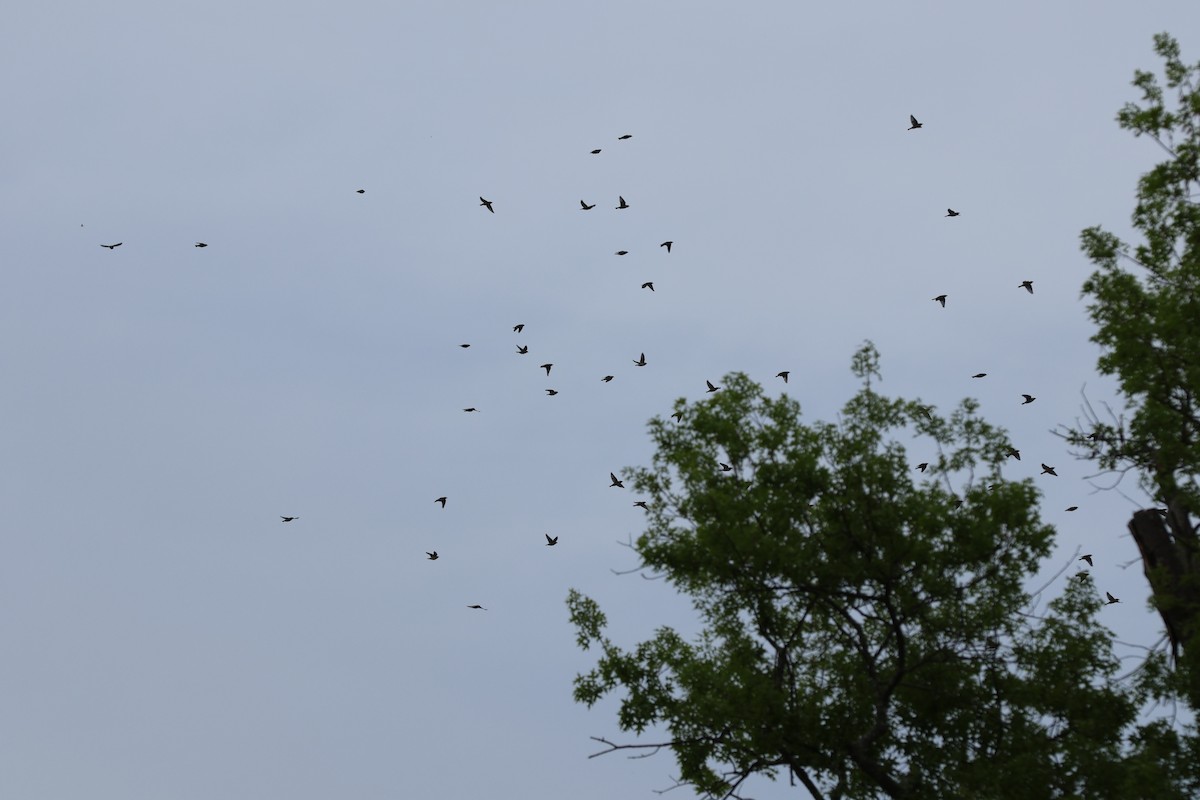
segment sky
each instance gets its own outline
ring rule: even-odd
[[[1112,492],[1049,431],[1078,420],[1083,397],[1119,406],[1112,381],[1099,376],[1081,285],[1093,269],[1078,249],[1079,230],[1097,224],[1126,236],[1136,181],[1162,154],[1115,125],[1135,69],[1160,70],[1151,36],[1171,31],[1190,64],[1200,59],[1200,7],[1193,3],[840,4],[669,2],[231,3],[25,3],[8,10],[1,36],[0,183],[0,409],[0,773],[12,798],[191,798],[652,797],[678,774],[670,754],[634,761],[598,752],[593,736],[621,740],[614,697],[589,710],[571,700],[572,679],[596,661],[577,647],[563,600],[573,586],[602,604],[615,642],[633,646],[660,625],[695,626],[688,602],[664,583],[627,574],[644,520],[630,492],[609,488],[608,472],[650,463],[646,421],[738,370],[800,401],[807,421],[832,420],[857,388],[849,358],[867,338],[880,349],[884,392],[952,408],[971,395],[1027,456],[1009,475],[1033,478],[1044,461],[1061,476],[1036,480],[1059,545],[1045,575],[1093,551],[1097,586],[1123,599],[1102,614],[1120,641],[1150,645],[1161,635],[1126,522],[1148,500],[1129,479]],[[757,798],[795,796],[796,789],[759,780],[749,788]]]

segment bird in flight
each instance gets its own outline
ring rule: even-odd
[[[1078,506],[1071,506],[1067,508],[1064,511],[1071,512],[1078,510]]]
[[[682,418],[683,414],[683,412],[674,412],[671,416],[676,419],[677,422],[680,422]]]
[[[426,551],[427,557],[428,555],[428,560],[437,560],[439,557],[437,551]]]
[[[473,407],[469,407],[462,410],[465,412],[477,412],[478,410],[477,408]]]
[[[528,346],[523,346],[517,345],[517,354],[528,354]]]
[[[1086,570],[1082,570],[1073,577],[1082,583],[1087,579],[1089,575],[1089,571]]]
[[[538,366],[546,370],[546,376],[549,376],[551,369],[553,365],[552,363],[546,363]]]
[[[200,248],[204,248],[208,246],[207,243],[201,242],[196,242],[193,247]]]
[[[1094,564],[1092,554],[1085,554],[1076,560],[1082,560],[1087,562],[1090,567],[1094,567]]]
[[[946,217],[955,217],[960,215],[960,212],[957,212],[952,209],[948,208],[947,211]]]
[[[554,389],[547,389],[545,390],[548,396],[554,396],[558,394],[558,391]]]
[[[602,153],[601,149],[594,149],[590,151],[593,155]]]
[[[488,610],[485,608],[478,604],[472,604],[474,605],[469,605],[466,607],[473,609],[484,610]]]
[[[1033,281],[1027,280],[1021,283],[1018,288],[1022,288],[1026,289],[1028,293],[1033,294]]]
[[[287,523],[291,522],[299,518],[298,516],[281,516],[281,521]]]
[[[614,376],[612,375],[607,375],[602,378],[602,382],[610,382],[613,380]]]
[[[363,194],[365,193],[365,189],[361,189],[361,188],[355,191],[359,194]]]
[[[982,378],[987,376],[987,373],[977,373],[972,376],[972,378]]]
[[[648,506],[647,501],[635,501],[633,504],[634,507],[639,507],[645,510],[648,510]]]
[[[717,391],[721,388],[711,383],[711,381],[706,380],[706,387],[707,385],[706,393],[712,393]]]
[[[935,301],[940,303],[943,308],[945,307],[947,298],[947,294],[943,294],[932,298]]]
[[[558,542],[558,537],[551,537],[547,534],[544,535],[547,541],[545,546],[555,546]]]
[[[447,499],[446,495],[435,499],[434,503],[440,503],[443,509],[446,507]]]
[[[653,292],[654,290],[654,285],[652,281],[642,283],[641,288],[645,289],[649,289]]]
[[[733,467],[723,462],[718,462],[719,466],[720,466],[721,470],[725,472],[732,471]]]
[[[525,325],[523,324],[518,324],[513,327],[513,332],[518,332],[518,333],[522,332]]]
[[[480,205],[486,207],[490,212],[494,214],[494,210],[492,202],[480,197]]]
[[[588,205],[581,199],[580,204],[582,210],[590,210],[594,208],[595,204]]]
[[[611,483],[609,488],[624,488],[623,482],[616,477],[614,473],[610,472]]]
[[[618,210],[625,209],[629,207],[629,206],[624,199],[623,196],[619,196],[619,205],[615,208]]]
[[[785,382],[785,384],[788,383],[788,378],[791,372],[786,370],[777,373],[776,377],[781,377]]]
[[[1033,403],[1037,398],[1028,394],[1021,394],[1024,399],[1022,405]]]
[[[632,138],[632,135],[628,134],[624,134],[626,135],[619,136],[617,140],[626,140]]]
[[[928,466],[928,462],[922,462],[917,465],[916,469],[922,472],[925,472]]]
[[[908,130],[920,129],[924,125],[918,121],[915,116],[910,114],[910,118],[911,126]]]
[[[460,348],[461,348],[465,349],[470,347],[471,346],[469,343],[459,344]]]
[[[1006,456],[1015,458],[1019,461],[1021,460],[1020,453],[1018,449],[1013,448],[1009,448]]]
[[[1107,602],[1104,605],[1108,605],[1121,602],[1120,600],[1112,595],[1112,594],[1106,591]]]
[[[124,242],[119,242],[111,245],[101,244],[100,246],[108,249],[113,250],[117,247],[121,246]]]
[[[668,253],[672,252],[670,251],[673,244],[673,241],[669,240],[660,244],[660,247],[665,247]]]
[[[625,250],[617,250],[619,251],[615,251],[615,254],[619,256],[623,256],[629,253]]]
[[[1041,464],[1042,472],[1038,474],[1048,474],[1052,476],[1058,476],[1054,468],[1043,463]]]
[[[643,351],[640,355],[640,359],[633,362],[637,366],[645,366],[647,364]]]

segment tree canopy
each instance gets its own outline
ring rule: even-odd
[[[1183,651],[1179,666],[1193,708],[1200,708],[1200,559],[1195,519],[1200,508],[1200,184],[1200,64],[1184,65],[1178,43],[1166,33],[1155,36],[1155,50],[1165,63],[1165,88],[1152,72],[1136,71],[1133,83],[1142,93],[1142,104],[1127,103],[1116,116],[1120,127],[1154,140],[1168,157],[1139,179],[1132,224],[1143,240],[1132,246],[1097,225],[1081,232],[1082,249],[1097,268],[1082,288],[1091,318],[1098,328],[1092,339],[1100,345],[1099,372],[1117,377],[1127,413],[1102,418],[1087,408],[1087,425],[1070,429],[1065,434],[1083,457],[1094,460],[1103,470],[1137,473],[1146,492],[1162,507],[1136,512],[1129,526],[1141,553],[1155,603],[1162,616],[1174,651]]]
[[[975,401],[965,400],[946,417],[916,401],[884,397],[872,385],[880,377],[878,354],[869,343],[854,356],[853,370],[863,383],[835,423],[803,423],[799,403],[785,395],[774,399],[743,374],[726,375],[721,390],[696,403],[676,402],[677,421],[655,417],[648,425],[655,447],[652,467],[626,470],[633,487],[648,498],[647,527],[634,546],[643,566],[691,598],[703,629],[694,641],[667,627],[628,650],[610,640],[599,603],[573,590],[567,602],[580,647],[600,651],[596,668],[575,678],[575,699],[590,706],[609,693],[620,693],[619,728],[640,738],[624,745],[599,737],[609,751],[669,748],[678,762],[679,782],[711,798],[738,797],[751,777],[789,778],[815,798],[1191,798],[1200,793],[1200,746],[1165,723],[1137,724],[1137,712],[1153,692],[1163,663],[1153,659],[1138,681],[1118,681],[1110,634],[1098,620],[1102,596],[1086,572],[1056,583],[1062,593],[1044,606],[1024,588],[1051,550],[1053,531],[1037,517],[1038,493],[1030,479],[1005,479],[1011,446],[1004,432],[979,418]],[[918,473],[899,437],[908,438],[928,467]],[[641,741],[663,730],[666,740]]]

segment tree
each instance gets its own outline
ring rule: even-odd
[[[1091,338],[1103,347],[1098,366],[1101,373],[1117,376],[1129,415],[1102,420],[1090,407],[1085,408],[1088,426],[1068,428],[1064,435],[1079,449],[1079,454],[1122,476],[1131,469],[1139,474],[1142,486],[1161,507],[1136,512],[1128,525],[1140,551],[1154,602],[1164,622],[1173,652],[1183,651],[1179,672],[1193,708],[1200,709],[1200,558],[1195,520],[1200,509],[1200,274],[1200,134],[1200,65],[1183,65],[1177,42],[1165,33],[1154,37],[1155,50],[1165,61],[1166,88],[1175,92],[1175,108],[1168,108],[1163,89],[1153,73],[1137,71],[1133,83],[1142,92],[1144,105],[1129,103],[1116,115],[1119,126],[1154,140],[1169,157],[1139,179],[1132,224],[1144,240],[1134,248],[1098,226],[1082,231],[1082,249],[1098,268],[1082,287],[1098,332]],[[1124,269],[1126,263],[1139,268],[1140,275]]]
[[[677,424],[657,417],[648,424],[656,449],[652,467],[626,471],[636,490],[648,496],[648,528],[633,546],[646,568],[691,597],[704,629],[695,642],[666,627],[628,651],[605,636],[607,621],[597,602],[572,590],[567,603],[582,649],[599,648],[597,667],[575,679],[575,699],[590,706],[608,693],[620,691],[619,727],[638,734],[665,727],[668,740],[619,744],[600,738],[607,751],[671,749],[678,763],[680,782],[711,798],[737,797],[748,778],[788,773],[815,798],[906,798],[1195,797],[1200,789],[1200,747],[1167,725],[1134,725],[1151,684],[1114,681],[1118,666],[1108,633],[1096,619],[1102,600],[1087,574],[1077,575],[1039,615],[1023,586],[1051,549],[1052,530],[1038,520],[1034,482],[1003,477],[1010,446],[1005,434],[979,418],[975,401],[966,400],[946,419],[917,402],[885,398],[871,387],[879,376],[877,352],[868,343],[853,359],[864,388],[846,404],[839,423],[802,424],[798,404],[788,397],[770,398],[744,374],[727,375],[720,391],[695,404],[676,402]],[[928,468],[919,474],[892,432],[914,434]]]

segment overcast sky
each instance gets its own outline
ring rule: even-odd
[[[1078,231],[1095,223],[1126,234],[1137,177],[1163,156],[1113,123],[1136,68],[1159,70],[1152,34],[1178,35],[1186,62],[1200,61],[1200,6],[1194,3],[759,3],[606,2],[413,3],[211,2],[21,3],[7,10],[0,41],[4,122],[0,127],[0,369],[0,769],[7,796],[36,800],[477,797],[592,800],[652,796],[677,774],[672,758],[597,757],[590,735],[621,739],[611,701],[589,711],[571,701],[572,678],[596,659],[578,650],[563,601],[572,586],[600,601],[616,642],[632,646],[662,624],[689,625],[688,605],[665,584],[611,573],[636,563],[621,543],[644,528],[632,492],[608,488],[608,472],[650,463],[645,423],[734,369],[798,398],[809,421],[830,420],[857,388],[848,362],[864,338],[881,350],[884,392],[951,407],[971,395],[1027,455],[1009,477],[1034,476],[1043,460],[1062,477],[1037,479],[1061,545],[1048,574],[1083,551],[1096,553],[1096,584],[1124,601],[1102,613],[1120,639],[1150,645],[1160,632],[1125,522],[1146,499],[1132,482],[1099,494],[1050,429],[1078,418],[1083,385],[1094,402],[1114,401],[1113,383],[1098,377],[1080,286],[1093,267],[1078,252]],[[760,780],[750,791],[760,799],[795,795]]]

